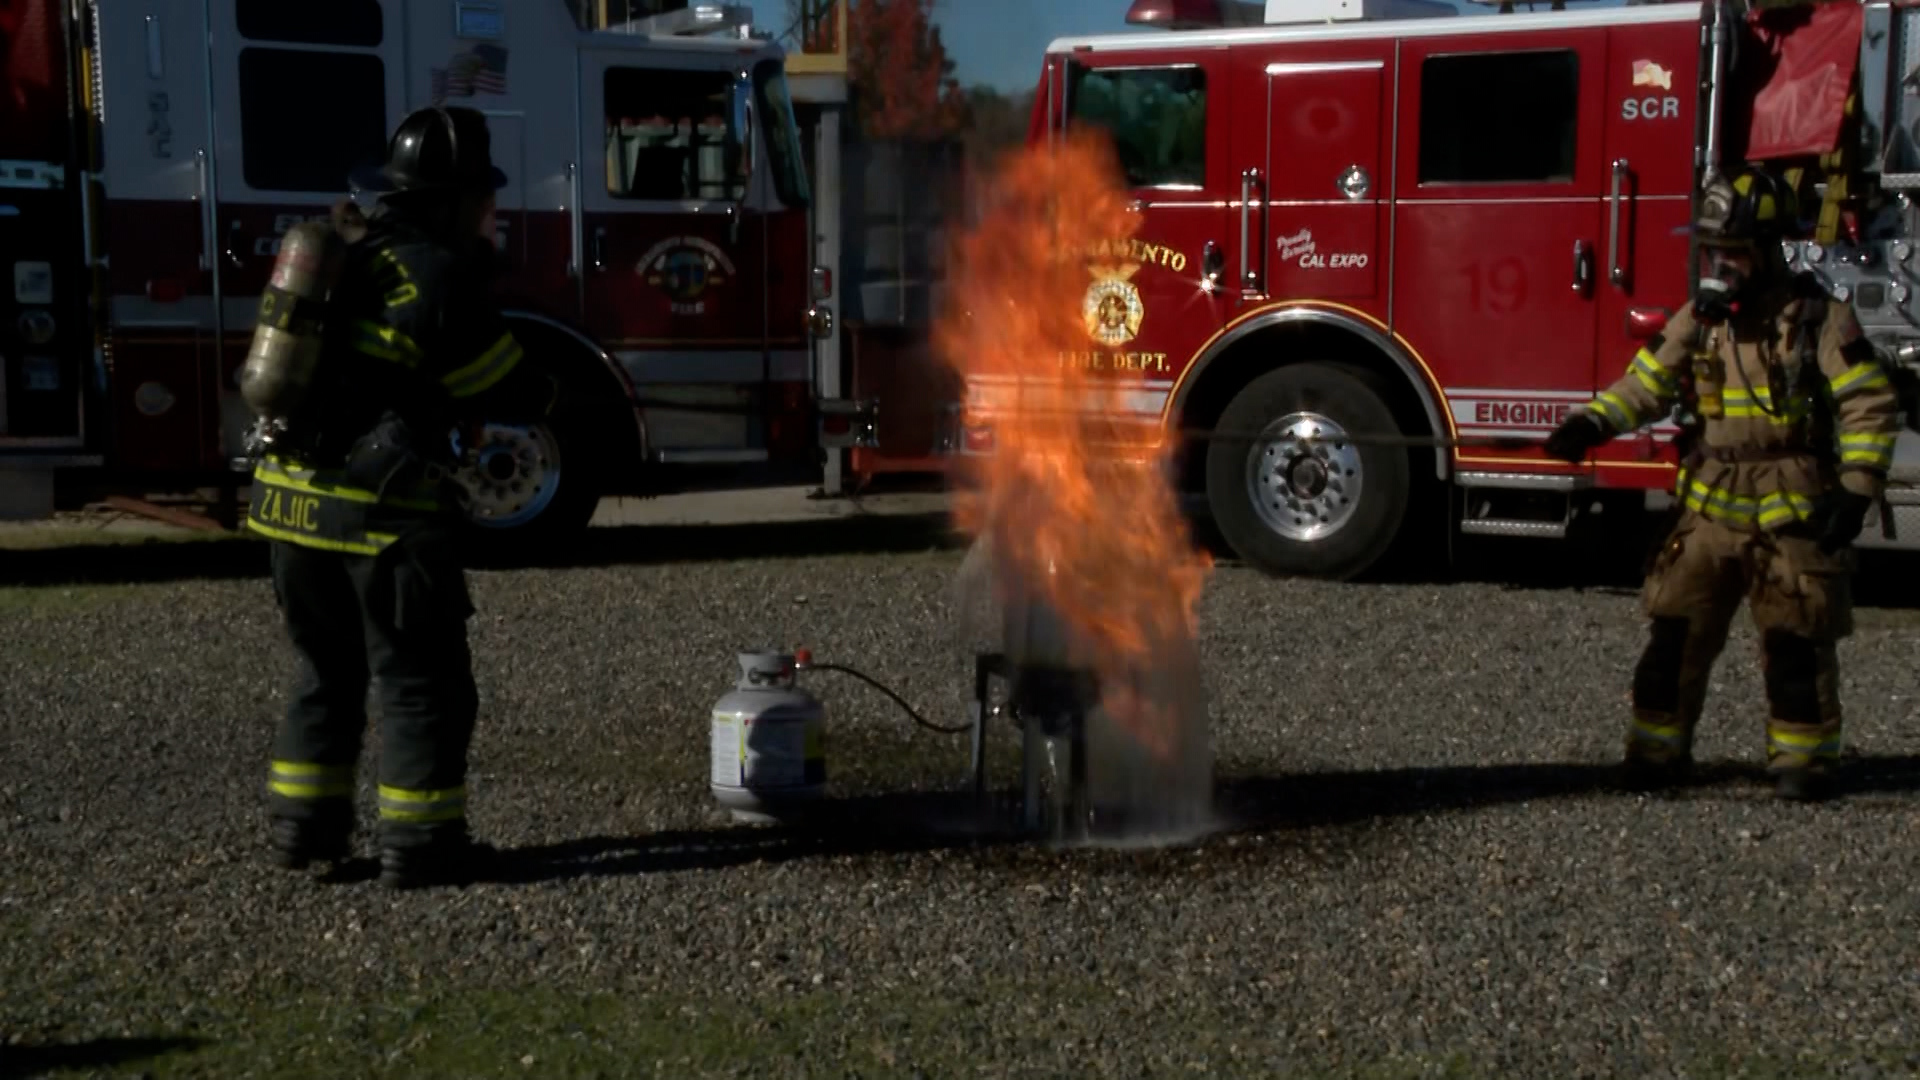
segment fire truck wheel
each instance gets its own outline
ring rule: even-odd
[[[1231,401],[1217,424],[1226,433],[1258,433],[1260,439],[1221,439],[1210,444],[1206,465],[1207,499],[1217,526],[1239,556],[1269,573],[1345,580],[1365,572],[1387,552],[1401,526],[1412,481],[1407,450],[1390,446],[1358,446],[1337,439],[1345,433],[1398,433],[1398,426],[1373,373],[1357,367],[1327,363],[1304,363],[1279,368],[1252,381]]]
[[[456,477],[468,491],[472,539],[484,559],[510,558],[534,553],[585,528],[599,501],[588,468],[591,448],[567,434],[573,427],[562,423],[523,425],[489,423],[482,429],[473,463]]]

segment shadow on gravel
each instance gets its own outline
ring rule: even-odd
[[[1527,764],[1418,768],[1365,772],[1337,772],[1225,780],[1217,787],[1216,806],[1233,831],[1258,831],[1288,827],[1333,826],[1405,816],[1461,811],[1543,799],[1598,795],[1634,796],[1619,787],[1615,764],[1532,763]],[[1852,755],[1834,778],[1833,796],[1840,799],[1862,795],[1920,793],[1920,755]],[[1742,762],[1707,761],[1697,764],[1689,781],[1672,792],[1678,796],[1739,785],[1764,785],[1770,782],[1763,765]]]
[[[152,1038],[109,1038],[62,1045],[0,1045],[0,1078],[40,1076],[59,1070],[97,1070],[143,1062],[171,1052],[196,1050],[205,1044],[202,1040],[182,1037],[156,1037]]]
[[[603,836],[504,851],[495,883],[516,884],[623,875],[704,870],[818,858],[1040,847],[1011,828],[1010,806],[1002,794],[984,811],[965,793],[916,793],[835,800],[822,804],[811,823],[789,827],[739,827],[611,837]],[[1223,778],[1216,786],[1216,812],[1221,824],[1212,837],[1342,826],[1437,813],[1461,812],[1530,801],[1591,796],[1638,797],[1619,789],[1612,764],[1538,763]],[[1837,797],[1920,792],[1920,756],[1852,757],[1835,783]],[[1687,785],[1671,794],[1680,798],[1730,786],[1766,784],[1766,775],[1759,766],[1733,762],[1702,762]],[[1151,850],[1092,847],[1055,853],[1063,857],[1150,857]]]
[[[945,514],[909,514],[733,525],[670,525],[593,527],[565,549],[515,564],[553,568],[647,565],[840,555],[900,554],[964,547],[965,541],[955,536]]]
[[[960,546],[943,515],[900,515],[801,522],[704,526],[645,526],[593,528],[565,548],[536,559],[505,560],[476,558],[471,563],[476,570],[534,567],[566,568],[687,563],[837,555],[904,554]],[[268,546],[250,536],[197,541],[70,545],[65,547],[0,551],[0,586],[47,586],[263,578],[268,575]]]

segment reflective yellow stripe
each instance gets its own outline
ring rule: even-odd
[[[1837,759],[1842,751],[1843,741],[1839,732],[1827,736],[1803,734],[1769,728],[1768,735],[1772,747],[1783,753],[1814,758]]]
[[[291,542],[310,548],[352,554],[377,555],[396,539],[395,535],[369,532],[363,534],[369,542],[365,543],[318,538],[295,532],[264,525],[250,517],[245,521],[248,528],[269,538]]]
[[[1840,438],[1841,460],[1843,464],[1855,464],[1882,469],[1890,468],[1892,460],[1896,435],[1892,433],[1863,432],[1843,434]]]
[[[454,398],[465,398],[484,392],[510,373],[525,354],[510,332],[503,335],[475,361],[444,376],[441,381]]]
[[[1776,406],[1767,387],[1756,387],[1750,395],[1745,389],[1726,389],[1722,396],[1725,417],[1747,419],[1765,419],[1775,426],[1789,426],[1808,415],[1810,404],[1804,397],[1789,395],[1784,405]]]
[[[305,763],[298,763],[275,760],[270,763],[270,771],[277,775],[296,778],[307,777],[351,775],[353,771],[353,766],[333,766]]]
[[[466,789],[464,785],[453,789],[416,791],[380,785],[378,789],[380,814],[383,819],[403,822],[426,823],[455,820],[465,815]]]
[[[1610,391],[1600,393],[1595,400],[1587,406],[1589,410],[1597,411],[1607,419],[1616,431],[1622,433],[1634,430],[1639,426],[1636,413],[1625,399]]]
[[[442,508],[440,502],[430,499],[389,497],[382,499],[376,493],[362,489],[333,484],[328,482],[294,478],[283,469],[269,467],[269,463],[264,461],[256,472],[256,478],[269,486],[323,497],[364,504],[377,504],[399,508],[423,511],[436,511]]]
[[[1753,521],[1757,511],[1757,504],[1752,498],[1721,492],[1696,480],[1689,483],[1684,504],[1690,509],[1727,522],[1745,524]]]
[[[1670,396],[1675,391],[1676,381],[1674,373],[1661,366],[1651,352],[1642,348],[1636,355],[1629,369],[1643,386],[1658,397]]]
[[[1758,521],[1763,526],[1771,528],[1788,522],[1809,520],[1814,512],[1814,503],[1809,498],[1791,492],[1779,491],[1765,496],[1760,503]]]
[[[353,785],[349,782],[299,783],[275,780],[269,782],[269,789],[274,793],[289,798],[299,799],[336,798],[353,794]]]
[[[1877,362],[1868,361],[1854,365],[1839,375],[1831,379],[1829,385],[1836,398],[1844,397],[1854,393],[1887,386],[1889,381],[1884,371]]]
[[[1677,725],[1663,725],[1636,718],[1632,721],[1629,732],[1630,738],[1643,738],[1669,745],[1684,745],[1688,733],[1684,727]]]
[[[270,762],[270,790],[285,797],[299,799],[351,796],[353,788],[353,767],[277,761]]]
[[[1841,455],[1842,464],[1861,466],[1867,468],[1884,470],[1890,468],[1892,456],[1890,452],[1863,450],[1844,450]]]
[[[1763,420],[1776,427],[1790,427],[1802,419],[1802,415],[1791,411],[1784,413],[1767,411],[1756,405],[1742,405],[1738,406],[1728,405],[1723,409],[1723,417],[1730,419]]]
[[[378,324],[369,320],[357,320],[354,325],[356,333],[353,343],[355,349],[364,354],[411,368],[417,366],[423,357],[422,350],[409,336],[395,328]]]

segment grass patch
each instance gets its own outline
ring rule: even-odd
[[[28,616],[85,612],[105,606],[124,603],[139,596],[140,587],[123,584],[97,584],[90,585],[0,587],[0,616],[13,615]]]
[[[674,994],[572,992],[548,986],[464,988],[441,992],[362,997],[319,988],[288,992],[268,1002],[207,1001],[191,1014],[211,1018],[155,1035],[132,1023],[113,1039],[52,1038],[6,1049],[31,1073],[68,1078],[111,1067],[163,1080],[207,1076],[420,1078],[545,1077],[877,1076],[1254,1075],[1317,1080],[1472,1080],[1513,1075],[1452,1052],[1378,1054],[1350,1044],[1342,1048],[1292,1036],[1246,1007],[1224,1008],[1204,997],[1143,1000],[1073,979],[979,981],[960,974],[936,987],[814,986],[804,969],[783,978],[769,973],[766,987],[736,998],[701,997],[695,987]],[[1833,1061],[1824,1055],[1723,1048],[1680,1054],[1685,1074],[1698,1080],[1725,1077],[1786,1080],[1830,1074]],[[1872,1067],[1903,1073],[1911,1063],[1900,1053],[1884,1049],[1872,1055]],[[180,1016],[180,1002],[160,1003],[145,995],[154,1015]],[[1133,1033],[1130,1052],[1108,1045],[1116,1029]]]
[[[887,1017],[887,1035],[845,1021],[862,1011],[863,996],[832,991],[770,993],[754,1001],[719,1001],[605,993],[575,994],[541,986],[355,1001],[338,995],[314,995],[263,1005],[220,1008],[228,1020],[174,1037],[121,1040],[137,1051],[111,1062],[155,1078],[243,1075],[307,1078],[364,1077],[693,1076],[786,1073],[792,1065],[832,1066],[856,1075],[879,1075],[905,1063],[909,1044],[926,1038],[953,1010],[925,1000]],[[83,1075],[105,1063],[88,1051],[100,1043],[70,1042],[26,1053],[41,1058],[54,1077]],[[962,1059],[932,1047],[914,1060],[942,1072]]]
[[[40,551],[74,547],[166,545],[231,541],[241,538],[240,534],[185,529],[164,525],[110,528],[54,524],[35,524],[0,526],[0,551]]]

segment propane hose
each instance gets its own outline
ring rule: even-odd
[[[892,690],[880,682],[853,668],[834,664],[815,664],[803,649],[796,656],[796,668],[800,670],[836,672],[850,676],[862,681],[884,694],[903,710],[914,722],[932,732],[949,735],[966,733],[971,729],[971,725],[944,726],[930,721]]]

